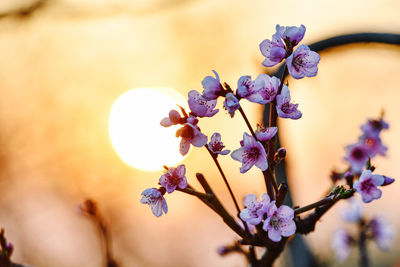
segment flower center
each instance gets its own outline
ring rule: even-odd
[[[260,154],[260,152],[257,147],[253,147],[249,148],[249,149],[245,151],[245,155],[247,159],[252,160],[254,160],[258,158]]]
[[[376,186],[372,183],[371,179],[366,179],[368,180],[364,180],[361,184],[361,189],[362,191],[366,191],[367,193],[370,192],[371,189],[375,187]]]
[[[362,160],[365,156],[364,150],[363,150],[360,148],[356,148],[352,150],[351,155],[355,160]]]
[[[212,149],[214,152],[218,151],[222,151],[222,150],[225,146],[221,143],[223,142],[214,142],[216,143],[212,143]]]
[[[292,113],[294,110],[294,105],[291,104],[287,102],[285,103],[283,103],[281,107],[281,110],[285,113]]]
[[[184,139],[192,138],[194,134],[194,131],[192,127],[188,125],[184,125],[183,127],[177,130],[176,135],[177,137],[181,136]]]
[[[281,219],[275,216],[273,216],[270,221],[270,225],[276,230],[278,230],[279,227],[281,222]]]

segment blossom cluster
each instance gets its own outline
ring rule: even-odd
[[[181,138],[179,150],[182,155],[186,155],[191,147],[205,147],[216,164],[233,200],[240,219],[244,225],[244,229],[228,214],[207,182],[197,177],[206,193],[198,192],[188,184],[185,174],[187,169],[183,164],[176,167],[165,167],[166,171],[159,179],[159,188],[149,188],[143,191],[141,202],[150,206],[154,215],[158,217],[167,212],[168,208],[164,195],[178,190],[197,197],[222,217],[227,225],[242,237],[246,244],[259,245],[260,240],[265,241],[266,253],[271,249],[269,240],[278,243],[273,246],[284,246],[286,238],[298,233],[306,234],[311,232],[321,215],[339,200],[352,197],[357,191],[365,204],[381,197],[382,192],[378,187],[393,183],[395,179],[373,173],[375,169],[371,164],[371,159],[378,155],[385,155],[387,148],[381,143],[380,132],[390,126],[381,118],[376,120],[371,119],[361,126],[362,133],[357,142],[346,147],[345,159],[349,165],[348,169],[341,173],[332,173],[333,182],[343,178],[347,181],[347,186],[338,186],[325,198],[312,204],[294,209],[282,204],[288,189],[287,184],[276,184],[275,168],[286,156],[286,148],[277,147],[276,136],[278,131],[277,118],[300,119],[303,114],[298,108],[298,104],[292,102],[288,85],[284,80],[287,74],[296,79],[316,76],[318,71],[319,55],[304,44],[298,45],[305,35],[305,25],[285,27],[278,25],[272,38],[262,41],[259,46],[261,53],[264,57],[263,66],[270,67],[282,63],[284,70],[281,79],[264,73],[259,75],[254,79],[249,75],[243,75],[238,79],[236,89],[221,81],[218,73],[213,70],[213,76],[206,76],[201,83],[203,92],[192,90],[188,92],[188,111],[181,107],[179,111],[174,109],[159,123],[164,127],[179,126],[175,136]],[[229,154],[235,160],[241,162],[240,173],[245,173],[255,166],[263,172],[268,194],[264,193],[258,201],[256,194],[247,194],[244,200],[244,209],[240,208],[219,163],[217,157]],[[239,148],[232,150],[226,149],[220,133],[214,132],[209,139],[199,126],[199,121],[216,115],[220,110],[216,108],[218,99],[222,99],[224,108],[233,118],[238,110],[249,129],[250,133],[244,132]],[[360,209],[356,206],[344,216],[348,221],[356,222],[363,225],[362,230],[375,240],[381,248],[387,247],[393,235],[383,219],[377,218],[367,221],[361,216]],[[257,129],[254,131],[240,104],[243,100],[262,105],[269,105],[271,113],[267,126],[257,125]],[[351,247],[356,239],[352,237],[344,230],[339,230],[334,239],[333,246],[340,260],[347,257]],[[234,246],[224,247],[219,254],[224,255],[232,250],[244,253],[237,242]],[[317,216],[313,213],[302,219],[299,214],[313,209],[322,213]],[[252,254],[250,245],[249,259]]]
[[[296,230],[296,225],[294,221],[294,210],[286,205],[282,205],[279,207],[276,206],[276,202],[274,199],[272,202],[267,194],[262,195],[261,201],[257,201],[257,196],[254,194],[249,194],[245,197],[244,204],[246,208],[241,211],[239,217],[249,225],[256,226],[263,221],[262,229],[267,232],[270,239],[275,242],[279,242],[283,236],[288,237],[294,234]]]
[[[366,123],[361,126],[362,133],[357,142],[353,144],[346,146],[346,154],[344,159],[349,165],[349,169],[343,174],[335,173],[331,176],[334,181],[345,177],[348,184],[357,192],[361,195],[363,202],[368,203],[376,199],[382,198],[382,191],[377,187],[389,185],[395,181],[395,179],[382,175],[373,174],[375,167],[371,165],[371,161],[377,154],[384,156],[387,149],[387,147],[383,145],[380,136],[381,131],[389,127],[388,123],[382,118],[376,119],[368,119]]]
[[[187,182],[185,174],[186,173],[186,169],[184,165],[180,165],[175,168],[171,167],[169,168],[165,166],[166,171],[159,179],[159,184],[162,186],[158,189],[154,188],[149,188],[143,191],[141,195],[142,195],[141,203],[151,206],[152,211],[155,216],[160,217],[164,210],[164,214],[168,212],[167,204],[164,196],[166,192],[170,193],[175,192],[176,188],[183,189],[187,187]]]
[[[388,123],[383,120],[383,118],[376,119],[369,119],[366,123],[361,126],[362,133],[357,142],[346,147],[346,155],[344,159],[350,164],[351,171],[355,173],[360,173],[365,168],[368,161],[373,158],[377,155],[385,156],[387,148],[382,142],[380,136],[381,131],[389,128]]]
[[[349,200],[349,206],[341,211],[341,217],[345,222],[358,225],[358,235],[352,235],[346,228],[340,228],[336,231],[332,240],[332,247],[335,253],[335,255],[338,261],[343,261],[347,259],[351,252],[351,248],[361,242],[366,242],[360,238],[364,238],[375,241],[378,246],[381,250],[388,250],[394,238],[395,231],[392,225],[382,216],[378,216],[368,219],[363,216],[363,209],[362,202],[355,198]]]

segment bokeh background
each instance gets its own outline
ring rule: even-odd
[[[238,77],[246,74],[255,77],[266,70],[260,65],[263,59],[257,44],[274,34],[275,25],[306,25],[307,31],[303,42],[310,43],[339,34],[369,31],[399,33],[400,21],[400,6],[398,1],[315,1],[157,0],[1,0],[0,7],[0,224],[15,247],[13,260],[36,266],[95,267],[104,264],[100,239],[93,223],[78,213],[78,204],[89,197],[96,201],[112,232],[114,252],[122,266],[243,266],[245,262],[240,256],[219,257],[216,253],[217,246],[230,243],[238,237],[224,226],[223,222],[196,199],[178,192],[167,196],[169,211],[166,216],[155,218],[148,207],[140,204],[140,193],[146,188],[155,186],[162,171],[143,171],[129,167],[120,160],[112,146],[108,134],[108,120],[112,104],[119,96],[131,88],[164,86],[173,88],[185,95],[192,89],[201,90],[201,80],[215,68],[223,80],[235,87]],[[399,88],[400,48],[387,45],[365,44],[331,49],[322,53],[318,76],[313,79],[289,80],[292,97],[300,106],[304,118],[297,121],[281,120],[282,144],[287,147],[290,184],[295,204],[301,206],[318,200],[329,187],[329,174],[333,167],[343,168],[344,145],[354,142],[360,133],[359,127],[367,117],[377,117],[383,108],[391,129],[383,135],[384,143],[389,146],[388,157],[376,159],[377,172],[398,178],[400,154]],[[228,209],[234,213],[234,207],[212,161],[203,150],[193,149],[185,161],[189,182],[198,188],[194,175],[197,171],[204,173]],[[337,213],[346,205],[341,202],[318,223],[317,230],[305,238],[317,257],[332,264],[333,254],[330,245],[332,234],[339,225],[344,225]],[[263,194],[263,179],[257,169],[241,175],[238,170],[240,165],[229,157],[221,158],[221,163],[238,198],[242,199],[248,193]],[[205,119],[200,122],[201,129],[210,136],[213,131],[220,131],[228,148],[235,150],[246,126],[238,115],[231,120],[224,110],[213,119]],[[384,189],[383,198],[365,207],[367,216],[384,215],[400,230],[400,215],[398,207],[400,184],[396,183]],[[399,240],[397,236],[390,252],[380,252],[372,242],[368,247],[372,252],[374,266],[394,266],[398,264]],[[255,105],[243,105],[254,125],[262,120],[262,107]],[[358,261],[355,249],[349,261],[339,266],[350,266]],[[279,265],[290,264],[288,257],[282,256]]]

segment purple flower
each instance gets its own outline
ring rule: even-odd
[[[364,135],[367,136],[374,137],[378,137],[380,133],[383,129],[388,129],[389,127],[388,123],[383,120],[384,119],[377,120],[369,119],[366,123],[361,126],[361,130],[362,130]]]
[[[262,144],[249,134],[244,133],[243,138],[243,146],[236,150],[231,153],[231,157],[235,160],[242,162],[242,167],[240,168],[240,172],[243,173],[247,172],[254,164],[259,168],[264,171],[268,168],[268,164],[265,150]]]
[[[200,132],[200,128],[196,126],[189,123],[185,123],[183,127],[177,130],[176,135],[176,137],[182,137],[182,139],[180,143],[180,152],[183,156],[187,154],[189,150],[191,144],[196,147],[200,147],[204,146],[207,142],[207,136]]]
[[[362,144],[358,143],[356,144],[350,145],[346,147],[346,151],[347,151],[346,155],[344,158],[346,161],[350,163],[351,168],[353,172],[357,173],[361,173],[361,172],[368,160],[369,159],[368,152],[365,147]]]
[[[266,214],[268,205],[270,203],[270,199],[268,195],[264,193],[261,198],[260,202],[257,201],[257,196],[254,194],[247,194],[244,200],[244,204],[246,208],[241,211],[239,215],[242,220],[251,225],[255,226],[259,224],[264,218],[264,214]]]
[[[295,46],[303,39],[306,29],[304,25],[299,26],[301,27],[291,26],[282,26],[278,25],[276,25],[276,31],[280,38],[287,42],[291,43],[292,46]]]
[[[181,189],[183,189],[187,187],[187,181],[185,175],[186,170],[184,165],[180,165],[175,168],[173,167],[168,168],[167,172],[160,177],[159,180],[160,185],[164,187],[168,193],[172,193],[177,187]]]
[[[169,116],[162,119],[160,123],[161,126],[166,127],[167,127],[181,123],[182,123],[182,119],[178,111],[174,110],[172,110],[169,112]]]
[[[285,57],[286,53],[286,49],[278,33],[276,33],[272,36],[272,40],[267,39],[261,42],[259,46],[261,52],[265,59],[262,64],[266,67],[270,67],[274,66],[282,61]]]
[[[220,83],[220,80],[218,75],[216,71],[213,70],[214,75],[215,73],[216,78],[215,78],[211,76],[206,76],[202,81],[202,85],[204,89],[203,94],[202,94],[204,98],[208,100],[212,100],[217,99],[219,95],[220,96],[222,95],[223,89]]]
[[[236,110],[240,108],[239,101],[234,94],[230,92],[226,94],[224,104],[223,102],[224,107],[229,113],[231,117],[233,117]]]
[[[241,76],[238,81],[237,93],[239,97],[244,98],[248,96],[254,91],[253,86],[254,88],[254,83],[251,79],[251,76]]]
[[[194,90],[191,90],[188,94],[188,101],[189,107],[193,114],[198,117],[211,117],[215,115],[219,110],[218,109],[214,110],[215,107],[217,103],[217,100],[208,100],[205,98],[198,92]]]
[[[302,113],[297,109],[298,105],[299,104],[294,104],[290,103],[291,99],[289,90],[287,86],[283,85],[281,93],[276,97],[277,103],[276,110],[277,108],[277,113],[279,117],[284,118],[298,119],[302,117]]]
[[[230,150],[223,150],[225,147],[221,141],[221,136],[219,133],[215,132],[211,137],[211,141],[208,144],[208,148],[215,154],[217,154],[226,155],[230,153]]]
[[[252,102],[256,103],[263,104],[263,105],[270,102],[274,100],[277,94],[280,83],[279,79],[275,77],[270,77],[269,75],[265,74],[260,74],[254,81],[254,86],[249,92],[250,94],[245,98]]]
[[[162,187],[160,190],[153,188],[149,188],[145,190],[144,190],[141,195],[143,195],[143,196],[140,202],[143,204],[147,204],[152,207],[151,208],[153,213],[156,217],[160,217],[162,214],[162,212],[167,213],[168,209],[166,201],[164,197],[163,196],[162,192],[159,191],[163,189]],[[165,190],[164,188],[164,192],[165,194]]]
[[[334,249],[335,253],[336,259],[341,262],[347,259],[350,253],[351,243],[352,245],[352,239],[351,237],[346,230],[342,229],[338,229],[335,233],[332,242],[332,248]]]
[[[291,76],[296,79],[300,79],[304,77],[313,77],[317,75],[318,70],[317,66],[320,60],[319,54],[315,52],[310,50],[308,46],[303,44],[299,46],[295,52],[286,59],[286,63],[288,68],[288,70]]]
[[[274,200],[268,205],[267,214],[267,218],[263,225],[263,229],[268,232],[268,236],[272,241],[277,242],[281,241],[282,236],[287,237],[293,235],[296,231],[296,225],[294,221],[294,210],[286,205],[283,205],[277,208]]]
[[[385,218],[381,217],[377,217],[377,218],[372,219],[369,226],[371,230],[372,234],[372,235],[378,246],[381,250],[387,250],[389,249],[394,238],[395,233],[395,229],[393,227]]]
[[[362,216],[362,203],[359,199],[353,198],[352,198],[347,202],[349,203],[348,207],[342,210],[341,212],[341,216],[344,221],[351,223],[356,223],[360,221]]]
[[[382,195],[382,191],[381,190],[377,188],[377,186],[381,186],[384,182],[384,177],[381,175],[373,175],[371,171],[369,170],[365,170],[361,175],[359,180],[354,183],[353,188],[361,195],[363,202],[368,203],[375,199],[379,199]]]
[[[272,139],[276,134],[278,130],[278,128],[276,127],[269,127],[265,128],[259,125],[257,127],[256,133],[255,131],[256,136],[259,141],[266,141]]]
[[[374,135],[368,136],[364,135],[360,137],[359,142],[362,143],[368,154],[370,158],[371,158],[379,154],[383,156],[386,154],[387,148],[387,147],[383,145],[381,139],[380,140],[379,136],[372,136]]]

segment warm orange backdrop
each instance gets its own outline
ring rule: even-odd
[[[194,198],[178,193],[168,195],[169,214],[158,219],[151,214],[149,208],[139,203],[141,193],[145,188],[155,186],[162,171],[144,172],[124,165],[111,146],[108,135],[108,118],[112,102],[127,89],[139,87],[169,86],[186,95],[190,89],[201,90],[201,80],[215,69],[223,80],[235,87],[238,78],[245,73],[254,77],[264,71],[258,44],[273,34],[275,25],[307,25],[305,43],[344,33],[371,31],[399,33],[400,21],[398,16],[400,9],[399,1],[260,1],[235,1],[103,0],[53,0],[28,18],[5,17],[0,20],[0,225],[5,228],[7,236],[15,245],[14,260],[37,266],[101,266],[101,250],[97,234],[90,222],[77,214],[77,205],[87,197],[97,200],[104,215],[111,225],[115,255],[127,266],[243,266],[244,262],[239,256],[220,258],[215,252],[219,245],[229,243],[237,237],[216,216]],[[365,45],[334,49],[322,54],[317,79],[289,80],[293,98],[299,105],[304,117],[300,121],[282,120],[283,142],[288,149],[291,183],[296,205],[303,205],[319,199],[328,186],[328,174],[333,166],[342,167],[343,146],[356,140],[360,125],[368,117],[377,116],[384,107],[391,130],[383,134],[384,142],[389,146],[388,157],[377,159],[377,172],[398,178],[400,153],[399,87],[400,49],[382,45]],[[231,211],[235,212],[222,181],[206,152],[196,149],[186,158],[189,182],[197,187],[193,173],[203,172]],[[239,115],[231,120],[224,110],[213,119],[205,119],[199,123],[203,131],[209,135],[216,130],[221,132],[228,148],[236,149],[245,127]],[[221,162],[239,199],[251,192],[261,194],[264,188],[261,176],[255,169],[243,176],[238,173],[239,164],[226,157]],[[330,246],[331,234],[341,222],[337,215],[340,204],[318,224],[317,231],[306,238],[322,257],[332,257]],[[368,206],[367,215],[384,214],[398,226],[400,221],[397,205],[400,186],[398,182],[384,190],[383,198]],[[261,120],[261,105],[244,105],[254,125]],[[4,0],[0,4],[1,11],[5,12],[33,2]],[[396,254],[376,252],[376,246],[371,245],[377,259],[385,258],[393,262]],[[394,251],[399,250],[399,239],[395,240]]]

